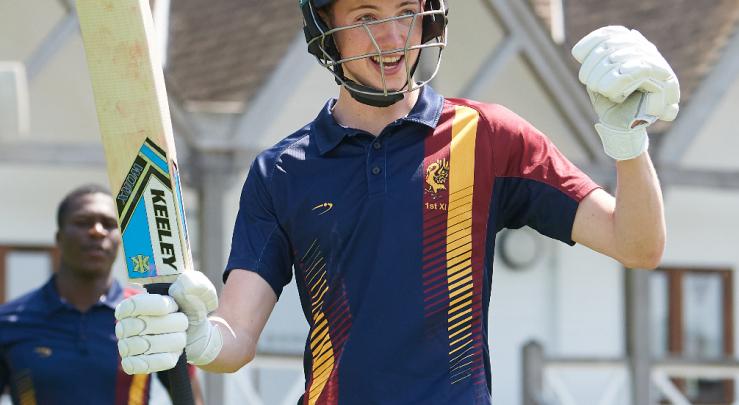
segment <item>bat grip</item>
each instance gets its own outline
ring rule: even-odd
[[[167,387],[173,405],[194,405],[194,399],[188,371],[185,352],[183,351],[174,368],[158,373],[167,380],[162,383]],[[171,283],[153,283],[144,286],[149,293],[153,294],[168,295],[168,290]]]

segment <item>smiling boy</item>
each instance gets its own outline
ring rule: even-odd
[[[140,343],[149,336],[133,327],[136,316],[156,315],[179,308],[188,315],[187,360],[210,371],[233,372],[253,359],[258,338],[282,289],[294,275],[310,331],[305,348],[306,404],[491,404],[488,317],[496,233],[504,228],[529,227],[568,244],[579,243],[614,258],[629,267],[652,268],[658,264],[664,247],[665,229],[660,187],[647,151],[646,127],[657,119],[672,120],[677,112],[678,86],[673,72],[653,45],[636,32],[620,27],[605,27],[584,38],[572,52],[584,64],[581,73],[601,122],[595,125],[608,155],[617,159],[618,185],[615,199],[569,162],[542,133],[503,106],[443,97],[427,85],[437,71],[442,49],[446,46],[447,3],[440,0],[300,0],[309,52],[330,71],[339,86],[338,99],[328,101],[314,120],[256,158],[242,192],[220,307],[212,284],[200,273],[184,275],[169,290],[175,299],[134,297],[118,306],[124,369],[131,373],[172,367],[180,348],[163,353]],[[415,77],[421,52],[436,54],[437,65],[427,77]],[[159,301],[148,313],[137,300]]]

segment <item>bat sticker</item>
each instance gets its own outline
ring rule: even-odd
[[[181,216],[178,211],[182,207],[176,201],[171,186],[171,176],[165,152],[147,138],[141,147],[116,198],[116,202],[121,225],[122,236],[129,278],[134,279],[178,274],[184,271],[184,262],[181,247],[181,236],[185,226],[180,220]],[[173,165],[175,178],[179,182],[179,177]]]

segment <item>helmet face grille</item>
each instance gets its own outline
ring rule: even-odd
[[[363,103],[375,106],[387,106],[402,99],[404,93],[416,90],[431,81],[439,70],[442,52],[446,45],[446,36],[447,9],[441,0],[427,0],[425,9],[421,12],[333,28],[329,28],[318,14],[319,4],[326,5],[332,2],[331,0],[304,0],[306,4],[301,3],[304,20],[304,30],[309,52],[315,56],[321,65],[333,74],[337,83],[345,87],[353,97]],[[344,63],[373,57],[380,67],[382,88],[375,88],[352,81],[345,76],[343,67]],[[372,52],[341,58],[333,36],[341,31],[356,30],[364,32],[375,48]],[[372,26],[399,22],[408,26],[405,45],[394,49],[381,49],[372,32]],[[403,55],[406,61],[410,53],[415,51],[419,53],[417,60],[412,66],[406,64],[406,76],[404,85],[399,88],[389,88],[384,74],[386,57]],[[422,51],[436,51],[436,63],[434,69],[426,69],[429,74],[416,83],[413,78]],[[422,35],[421,42],[415,45],[410,43],[411,34],[418,24],[422,24]],[[423,60],[431,60],[425,56]]]

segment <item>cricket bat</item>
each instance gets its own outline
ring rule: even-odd
[[[167,294],[169,285],[184,271],[191,271],[192,263],[170,116],[163,73],[156,46],[154,25],[148,0],[77,0],[77,10],[94,96],[111,189],[115,198],[129,281],[143,285],[150,293]],[[167,371],[170,394],[175,405],[190,405],[193,400],[184,352],[174,369]]]

